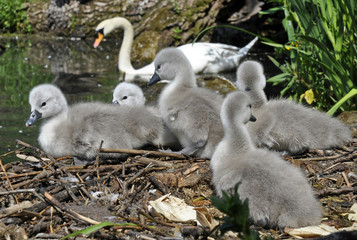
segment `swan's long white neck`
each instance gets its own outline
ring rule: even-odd
[[[134,35],[134,30],[132,24],[127,20],[123,18],[114,18],[110,21],[106,27],[109,31],[105,31],[105,36],[111,32],[119,28],[123,29],[124,33],[123,41],[122,42],[119,53],[119,59],[118,66],[119,70],[127,74],[140,75],[149,75],[154,73],[154,66],[150,67],[152,68],[145,67],[138,69],[134,69],[131,63],[131,51],[133,43]]]

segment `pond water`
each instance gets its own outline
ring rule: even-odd
[[[30,107],[28,101],[29,92],[35,86],[42,83],[53,83],[60,87],[65,94],[69,104],[80,101],[101,101],[110,103],[112,99],[112,93],[118,82],[119,76],[117,66],[119,46],[120,42],[106,42],[97,49],[92,48],[93,39],[82,40],[66,39],[26,38],[22,39],[14,38],[1,38],[0,45],[5,46],[6,50],[1,53],[0,60],[0,155],[17,149],[22,146],[16,146],[16,138],[39,148],[37,140],[40,122],[29,128],[25,127],[25,123],[30,114]],[[160,86],[157,84],[152,87],[143,89],[148,101],[153,101],[159,93]],[[12,154],[3,158],[3,162],[19,160]],[[269,62],[258,57],[265,65]],[[234,79],[234,73],[226,76]],[[265,68],[271,69],[271,66]]]

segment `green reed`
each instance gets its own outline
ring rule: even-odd
[[[338,102],[338,104],[328,112],[332,115],[336,110],[349,110],[356,109],[357,55],[357,48],[356,44],[357,34],[357,24],[356,20],[357,6],[356,0],[272,0],[277,6],[261,14],[268,14],[278,11],[284,11],[284,18],[282,22],[285,30],[288,36],[288,42],[283,44],[264,42],[269,45],[275,47],[277,53],[287,55],[288,59],[282,64],[272,57],[269,58],[281,69],[282,73],[267,80],[276,84],[283,84],[284,88],[280,94],[284,96],[290,96],[296,100],[302,99],[320,109],[325,110],[329,109]],[[343,98],[343,101],[337,102]]]

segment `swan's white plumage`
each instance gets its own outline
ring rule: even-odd
[[[97,102],[78,103],[68,107],[64,96],[60,89],[51,84],[42,84],[33,88],[30,93],[29,101],[31,105],[32,112],[29,119],[26,124],[28,126],[32,125],[38,118],[46,118],[46,121],[42,124],[38,140],[43,150],[47,153],[55,157],[59,157],[71,155],[90,160],[95,158],[100,145],[101,140],[103,140],[103,148],[122,148],[129,149],[138,148],[148,143],[158,144],[158,140],[163,131],[163,123],[158,117],[152,116],[144,106],[134,108],[126,106],[118,107],[113,104],[108,104]],[[119,156],[114,154],[104,154],[101,156]]]
[[[242,57],[244,57],[257,40],[257,38],[255,38],[243,48],[239,48],[231,45],[215,43],[204,43],[200,42],[192,44],[187,44],[177,47],[183,52],[190,62],[195,73],[216,73],[236,69]],[[102,37],[107,35],[116,29],[120,28],[124,30],[124,36],[119,54],[119,58],[118,67],[120,71],[125,72],[125,81],[131,81],[136,79],[141,80],[149,80],[149,79],[155,71],[154,62],[139,69],[134,69],[131,63],[131,52],[134,36],[134,31],[132,25],[126,18],[118,17],[105,20],[97,25],[96,32],[104,35]],[[94,46],[97,47],[101,40],[96,40]]]
[[[252,109],[253,113],[257,118],[256,122],[247,124],[254,142],[258,145],[266,146],[277,150],[286,151],[293,153],[299,153],[309,149],[325,149],[340,146],[351,141],[351,130],[338,119],[330,117],[325,113],[302,105],[290,100],[284,99],[277,99],[268,101],[264,91],[266,80],[262,66],[259,62],[253,61],[245,61],[238,67],[236,85],[241,90],[245,90],[252,100]]]
[[[238,194],[242,200],[249,198],[249,203],[250,217],[255,224],[270,227],[300,227],[318,224],[321,220],[321,208],[304,176],[296,167],[281,159],[277,153],[262,149],[257,149],[251,141],[249,133],[245,125],[251,117],[250,104],[249,97],[243,92],[237,91],[230,94],[226,97],[222,106],[221,114],[221,118],[224,128],[224,136],[218,145],[213,155],[210,163],[213,176],[212,181],[219,196],[222,196],[222,190],[232,194],[235,184],[241,182],[238,190]]]

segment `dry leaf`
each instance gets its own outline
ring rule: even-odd
[[[301,228],[289,229],[286,228],[285,231],[286,232],[293,237],[300,239],[305,238],[309,238],[321,236],[325,236],[337,231],[337,229],[333,227],[329,226],[325,224],[321,224],[317,226],[310,226]]]
[[[193,209],[195,209],[197,214],[197,219],[200,224],[204,227],[209,227],[211,231],[215,227],[220,223],[214,219],[209,212],[207,208],[203,207],[197,207]]]
[[[195,220],[197,219],[196,214],[196,210],[195,212],[194,207],[187,205],[184,201],[184,200],[171,196],[167,194],[154,201],[149,201],[149,204],[159,213],[166,217],[167,219],[175,221],[190,221]]]
[[[348,219],[352,221],[357,221],[357,203],[354,203],[351,208],[350,211],[355,213],[351,213],[348,215]]]

